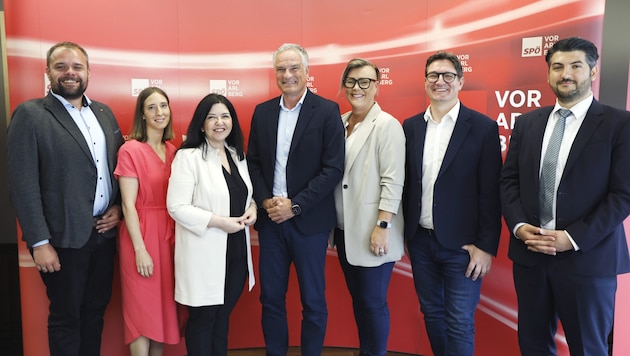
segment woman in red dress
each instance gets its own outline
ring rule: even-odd
[[[166,193],[176,147],[167,141],[173,137],[171,114],[169,100],[165,92],[156,87],[148,87],[138,95],[131,137],[118,151],[118,162],[114,175],[119,179],[124,220],[120,227],[119,242],[119,251],[125,344],[130,344],[131,356],[162,355],[163,344],[176,344],[180,342],[179,324],[177,318],[177,307],[174,298],[174,281],[173,268],[174,224],[166,209]]]

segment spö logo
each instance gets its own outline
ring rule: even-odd
[[[210,93],[220,94],[222,95],[227,96],[227,80],[210,80]]]
[[[131,81],[131,95],[135,97],[136,96],[138,96],[141,91],[146,88],[149,87],[149,79],[142,79],[132,78]]]
[[[522,44],[521,57],[547,56],[546,55],[548,51],[559,39],[559,35],[547,35],[543,36],[522,38]]]
[[[543,53],[543,39],[542,35],[537,37],[522,38],[522,46],[521,57],[528,57],[541,56]]]

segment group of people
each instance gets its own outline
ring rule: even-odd
[[[260,249],[258,269],[263,332],[267,355],[287,355],[288,345],[286,298],[291,264],[296,270],[302,307],[301,352],[305,355],[321,355],[328,317],[325,290],[326,249],[335,247],[351,298],[362,355],[386,355],[390,323],[387,292],[394,265],[407,252],[411,261],[414,284],[434,355],[474,355],[474,317],[483,278],[488,274],[499,243],[502,214],[510,231],[509,249],[518,301],[518,339],[522,355],[555,355],[554,336],[560,319],[572,355],[607,355],[609,334],[612,328],[617,274],[630,272],[630,259],[622,222],[630,213],[630,113],[603,105],[593,98],[591,84],[597,77],[598,50],[590,41],[575,37],[559,40],[546,54],[548,83],[556,96],[556,104],[520,116],[503,164],[496,122],[459,102],[464,80],[462,66],[454,53],[439,51],[426,60],[424,83],[430,103],[424,112],[400,122],[376,103],[380,72],[374,63],[358,57],[347,62],[339,85],[352,109],[340,116],[339,105],[308,90],[309,54],[298,44],[282,44],[273,55],[273,68],[281,95],[255,106],[247,147],[235,108],[225,96],[210,93],[198,103],[180,148],[170,144],[173,134],[169,97],[163,90],[150,86],[138,95],[130,141],[125,142],[110,108],[85,96],[90,71],[87,51],[73,42],[60,42],[48,50],[46,71],[52,88],[46,97],[25,102],[14,110],[8,131],[8,160],[11,197],[23,234],[44,283],[50,303],[48,334],[51,355],[99,355],[104,312],[111,295],[114,257],[118,246],[123,299],[124,337],[132,355],[162,355],[163,344],[177,344],[184,335],[188,355],[226,355],[230,314],[247,283],[250,291],[254,284],[249,225],[257,230]],[[186,327],[181,334],[179,305],[185,306]]]

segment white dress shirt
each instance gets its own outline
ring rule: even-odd
[[[554,218],[540,228],[550,230],[556,230],[556,215],[557,193],[558,189],[569,154],[573,143],[585,118],[586,114],[592,103],[593,99],[592,92],[588,97],[579,102],[570,109],[571,115],[566,118],[565,124],[565,128],[558,156],[556,171],[556,178],[554,190],[553,207],[552,212]],[[544,133],[542,147],[539,171],[539,177],[541,172],[545,153],[554,127],[558,119],[556,112],[560,109],[566,109],[559,105],[556,99],[556,103],[550,114]],[[574,249],[579,251],[579,247],[571,236],[568,231],[564,230]],[[515,225],[513,232],[514,236],[518,238],[516,231],[526,223],[522,222]]]
[[[277,138],[276,157],[274,169],[273,196],[288,197],[286,177],[286,168],[293,135],[298,119],[300,111],[306,95],[306,90],[296,106],[292,109],[288,109],[284,104],[284,94],[280,99],[280,109],[278,125]]]
[[[422,170],[422,186],[421,211],[419,224],[423,227],[429,229],[434,229],[433,218],[433,204],[434,186],[457,120],[461,104],[458,100],[453,108],[441,119],[439,123],[433,119],[429,106],[425,112],[424,119],[427,123],[423,155]]]

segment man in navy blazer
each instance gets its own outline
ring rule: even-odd
[[[260,209],[255,227],[258,232],[260,251],[259,263],[262,311],[262,326],[268,355],[286,355],[288,348],[288,329],[285,303],[290,267],[293,262],[298,277],[302,307],[301,351],[303,355],[321,355],[327,320],[324,271],[329,232],[336,224],[333,190],[342,178],[345,152],[344,132],[338,105],[307,90],[308,58],[306,51],[297,44],[284,44],[272,55],[277,84],[283,95],[257,105],[252,118],[247,157],[256,202]]]
[[[35,266],[40,272],[50,302],[48,324],[48,336],[51,355],[73,356],[100,355],[101,336],[105,309],[111,297],[117,227],[122,215],[118,185],[113,173],[117,160],[117,152],[123,141],[120,129],[111,110],[106,105],[91,100],[84,95],[89,79],[88,55],[82,47],[72,42],[60,42],[50,48],[47,54],[47,74],[52,88],[46,97],[28,101],[17,106],[13,113],[8,130],[7,153],[10,196],[22,231],[22,237],[31,251]]]
[[[498,182],[501,168],[501,154],[497,123],[488,117],[465,107],[457,97],[464,83],[462,65],[454,54],[441,51],[427,58],[425,72],[425,88],[431,104],[425,112],[405,120],[403,127],[406,137],[406,176],[403,195],[403,211],[405,219],[404,234],[411,263],[414,281],[431,346],[435,355],[474,355],[474,313],[480,297],[481,280],[491,269],[492,256],[496,255],[501,227],[501,220]]]
[[[562,323],[571,355],[608,355],[608,336],[612,327],[617,274],[630,272],[630,261],[623,224],[630,211],[630,113],[603,105],[593,98],[590,85],[597,75],[598,51],[594,44],[581,38],[572,37],[558,41],[547,53],[548,83],[558,99],[555,106],[538,109],[519,117],[513,131],[501,178],[501,195],[504,218],[512,234],[509,246],[509,256],[513,262],[514,281],[518,299],[518,335],[522,355],[553,355],[557,352],[554,341],[558,317]],[[551,144],[553,128],[564,121],[564,129],[555,164],[555,184],[551,185],[552,205],[550,221],[545,221],[539,193],[539,179],[543,165],[552,154],[547,149]],[[555,112],[570,109],[564,120]]]

